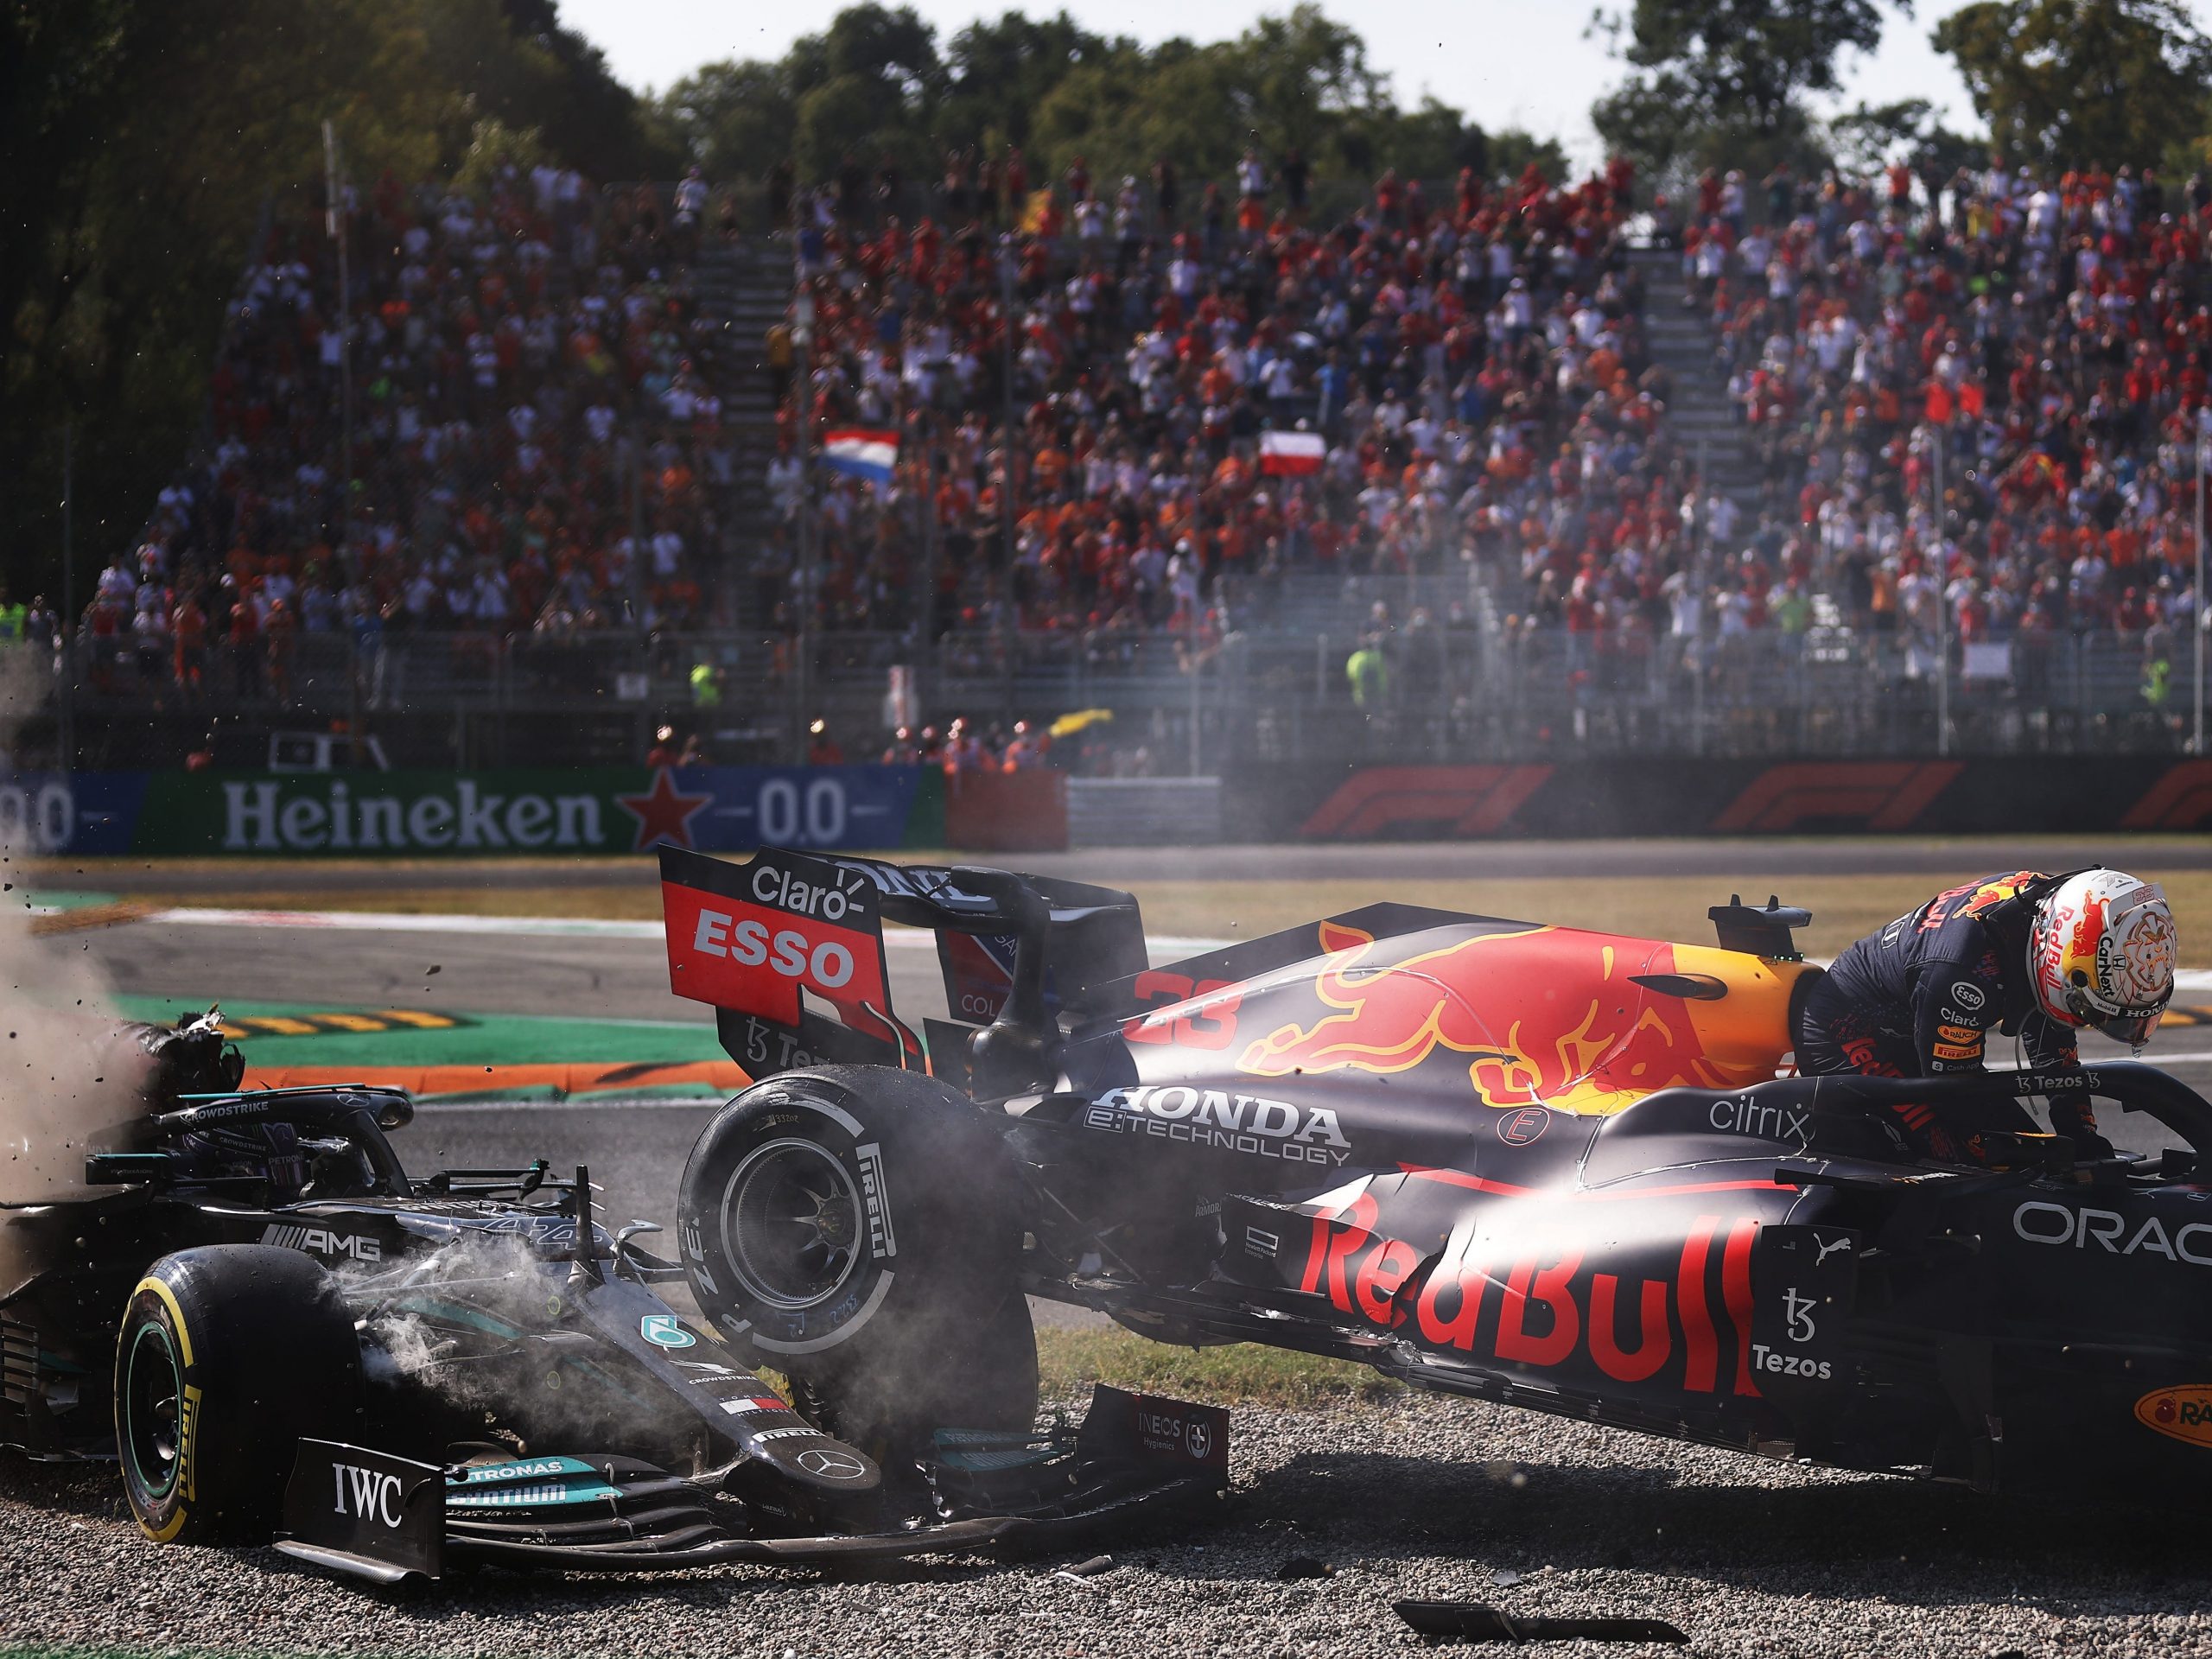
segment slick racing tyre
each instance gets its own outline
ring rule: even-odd
[[[677,1208],[682,1258],[696,1300],[720,1327],[765,1365],[785,1372],[820,1427],[857,1444],[893,1452],[908,1450],[940,1426],[1027,1431],[1035,1418],[1037,1385],[1034,1337],[1016,1274],[1020,1234],[1019,1173],[1003,1138],[975,1105],[928,1077],[878,1067],[824,1067],[771,1078],[732,1099],[702,1134],[686,1165]]]
[[[361,1364],[353,1319],[333,1277],[314,1260],[296,1251],[254,1244],[192,1249],[159,1259],[134,1289],[120,1330],[113,1381],[118,1456],[130,1508],[145,1534],[159,1542],[268,1541],[301,1437],[346,1440],[359,1418]]]

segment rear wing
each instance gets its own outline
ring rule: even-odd
[[[664,845],[659,853],[671,990],[715,1007],[722,1046],[751,1077],[821,1062],[887,1065],[929,1071],[981,1097],[998,1097],[1046,1083],[1064,1018],[1077,1024],[1107,1007],[1116,986],[1147,966],[1141,923],[1131,894],[1089,884],[980,868],[893,865],[884,861],[766,848],[741,864]],[[885,921],[933,931],[951,1020],[924,1020],[918,1032],[893,1010]]]

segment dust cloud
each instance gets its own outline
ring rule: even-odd
[[[113,998],[81,935],[37,936],[23,861],[32,850],[23,813],[15,820],[27,832],[15,842],[0,844],[0,1205],[19,1206],[83,1191],[83,1161],[86,1149],[107,1144],[102,1135],[143,1114],[139,1091],[150,1072],[150,1062],[130,1028],[115,1013]],[[20,650],[0,650],[0,781],[5,780],[16,726],[35,702],[39,665]]]

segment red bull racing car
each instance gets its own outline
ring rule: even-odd
[[[1793,947],[1802,911],[1719,906],[1717,945],[1674,944],[1386,903],[1155,967],[1128,894],[1064,880],[765,850],[744,865],[662,849],[672,987],[715,1007],[724,1046],[756,1080],[702,1135],[683,1178],[678,1254],[697,1303],[740,1352],[788,1375],[809,1419],[859,1445],[896,1444],[961,1402],[961,1421],[1015,1427],[1033,1409],[1034,1349],[1023,1293],[1100,1309],[1138,1332],[1180,1344],[1252,1341],[1364,1362],[1413,1384],[1753,1452],[2016,1491],[2082,1489],[2148,1502],[2196,1493],[2212,1462],[2212,1198],[2199,1177],[2212,1107],[2178,1081],[2140,1064],[1918,1081],[1791,1075],[1791,1010],[1820,974]],[[2029,1109],[2061,1090],[2106,1100],[2163,1126],[2165,1150],[2081,1161]],[[884,923],[934,930],[950,1018],[907,1020],[891,1004]],[[1916,1157],[1885,1120],[1905,1099],[1938,1113],[1974,1160],[1942,1165]]]

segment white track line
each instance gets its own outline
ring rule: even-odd
[[[149,912],[142,920],[153,924],[487,935],[491,936],[588,938],[660,940],[663,926],[658,921],[461,914],[431,914],[343,911],[326,912],[211,907],[175,907]],[[1187,936],[1146,936],[1151,952],[1171,959],[1224,949],[1239,941]],[[925,931],[893,927],[884,933],[887,949],[931,949],[935,938]],[[2179,971],[2176,978],[2177,989],[2189,992],[2212,991],[2212,969]]]
[[[149,912],[141,919],[149,924],[459,934],[512,937],[591,938],[660,941],[664,934],[659,921],[491,915],[271,910],[213,907],[175,907]],[[1180,936],[1147,936],[1147,944],[1154,954],[1188,956],[1224,948],[1235,941]],[[902,927],[885,931],[886,948],[929,950],[935,945],[932,933]]]

